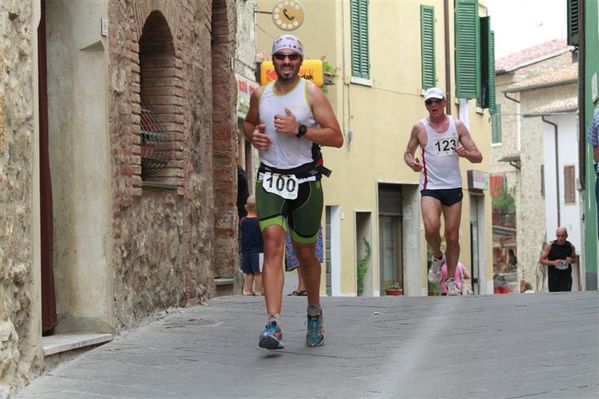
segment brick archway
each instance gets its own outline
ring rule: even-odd
[[[180,117],[183,113],[181,98],[182,81],[177,71],[175,49],[170,28],[163,14],[159,11],[153,11],[146,19],[139,42],[140,98],[141,148],[141,175],[144,180],[156,180],[176,184],[177,171],[175,166],[171,160],[181,159],[181,143],[177,143],[177,137],[183,135],[183,128]]]

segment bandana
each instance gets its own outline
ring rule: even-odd
[[[303,58],[303,46],[300,40],[297,37],[287,34],[282,35],[273,42],[272,49],[272,53],[273,55],[284,49],[288,49],[292,50],[298,54]]]

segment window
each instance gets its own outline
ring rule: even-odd
[[[369,49],[368,26],[368,0],[351,0],[350,6],[351,18],[351,54],[352,76],[365,79],[370,79],[369,68]]]
[[[181,78],[176,66],[176,57],[172,34],[166,19],[160,11],[153,11],[148,17],[144,25],[139,43],[140,115],[139,113],[140,139],[141,176],[145,186],[154,183],[165,184],[162,188],[176,189],[183,168],[170,160],[182,159],[181,147],[176,140],[177,135],[184,133],[183,126],[172,123],[183,111],[180,94],[177,88],[182,87]]]
[[[501,104],[496,104],[496,111],[491,113],[492,133],[492,144],[498,144],[502,143],[501,120]]]
[[[575,165],[564,165],[564,204],[574,204],[576,199],[575,176]]]
[[[490,17],[480,17],[480,32],[481,36],[480,51],[480,68],[481,82],[480,93],[478,99],[478,105],[482,108],[488,108],[491,113],[496,112],[496,95],[495,72],[494,34],[490,27]]]
[[[435,42],[434,25],[435,21],[434,14],[434,7],[432,6],[420,5],[421,49],[422,81],[422,88],[425,89],[436,86],[435,53]]]
[[[478,17],[478,0],[456,0],[455,19],[456,30],[455,35],[456,67],[456,96],[459,98],[479,98],[481,84],[480,51],[480,23]]]

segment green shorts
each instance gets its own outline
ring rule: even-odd
[[[297,199],[291,200],[285,199],[276,194],[270,193],[263,188],[262,179],[257,179],[255,190],[257,213],[261,230],[271,225],[280,225],[285,229],[286,225],[290,228],[292,240],[300,243],[307,244],[313,243],[317,240],[318,232],[320,227],[323,208],[323,192],[320,180],[303,182],[299,184]]]

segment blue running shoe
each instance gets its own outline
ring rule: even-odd
[[[259,347],[271,350],[276,349],[284,349],[284,344],[282,340],[282,333],[281,328],[277,325],[276,321],[273,321],[266,325],[266,326],[259,338]]]
[[[306,346],[311,347],[316,347],[324,345],[324,330],[323,317],[322,312],[317,316],[308,316],[307,321],[307,325]]]

